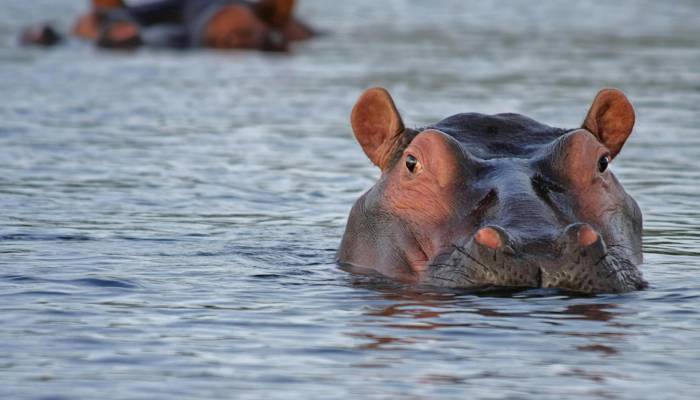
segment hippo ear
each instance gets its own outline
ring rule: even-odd
[[[598,139],[602,143],[609,149],[613,158],[619,153],[625,142],[631,133],[635,122],[635,113],[633,107],[623,92],[617,89],[603,89],[596,96],[583,124],[583,128],[594,134]]]
[[[360,97],[352,110],[351,121],[354,135],[368,157],[373,163],[383,170],[391,157],[395,141],[405,130],[401,117],[390,95],[386,89],[376,87],[366,90]]]

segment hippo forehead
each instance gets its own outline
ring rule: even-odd
[[[551,127],[519,114],[509,113],[490,115],[475,113],[462,113],[448,117],[433,125],[427,127],[426,129],[436,129],[449,135],[457,140],[473,155],[482,159],[505,158],[530,158],[540,149],[571,130]]]

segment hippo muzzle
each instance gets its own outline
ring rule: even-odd
[[[585,293],[616,293],[643,289],[647,285],[637,267],[622,253],[606,245],[602,237],[589,224],[577,223],[569,226],[554,240],[528,244],[518,243],[503,229],[497,226],[489,226],[482,228],[464,244],[456,245],[451,252],[442,253],[431,262],[419,283],[426,285],[466,289],[471,288],[502,287],[556,288]]]

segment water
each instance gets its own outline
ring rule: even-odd
[[[16,49],[10,39],[22,24],[51,18],[65,28],[83,2],[2,0],[0,27],[0,397],[9,399],[298,398],[385,398],[694,399],[700,395],[700,215],[698,211],[700,142],[697,122],[700,100],[700,5],[693,1],[547,2],[383,1],[303,1],[301,14],[333,34],[296,48],[291,57],[243,53],[143,51],[125,54],[105,53],[75,44],[48,51]],[[349,110],[363,89],[373,84],[390,88],[408,124],[420,126],[458,112],[520,112],[549,124],[572,128],[581,122],[596,91],[605,85],[623,88],[639,113],[636,131],[612,167],[645,214],[645,275],[650,289],[629,294],[573,297],[555,291],[479,294],[419,294],[406,287],[348,275],[332,263],[350,205],[378,176],[350,135]]]

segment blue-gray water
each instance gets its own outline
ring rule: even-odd
[[[693,1],[544,2],[520,1],[302,1],[301,15],[332,34],[296,48],[290,56],[239,53],[144,51],[126,54],[101,52],[77,43],[47,51],[19,49],[11,41],[22,24],[49,19],[65,28],[84,2],[65,0],[1,0],[0,23],[0,399],[384,398],[695,399],[700,395],[700,188],[700,129],[700,3]],[[347,117],[362,89],[376,84],[390,88],[408,124],[419,126],[461,111],[524,113],[548,124],[569,127],[579,124],[599,87],[623,88],[638,109],[637,129],[612,168],[645,212],[645,273],[650,289],[622,295],[571,297],[556,292],[534,291],[496,295],[414,293],[408,288],[351,276],[335,267],[333,259],[351,203],[378,175],[352,138]]]

